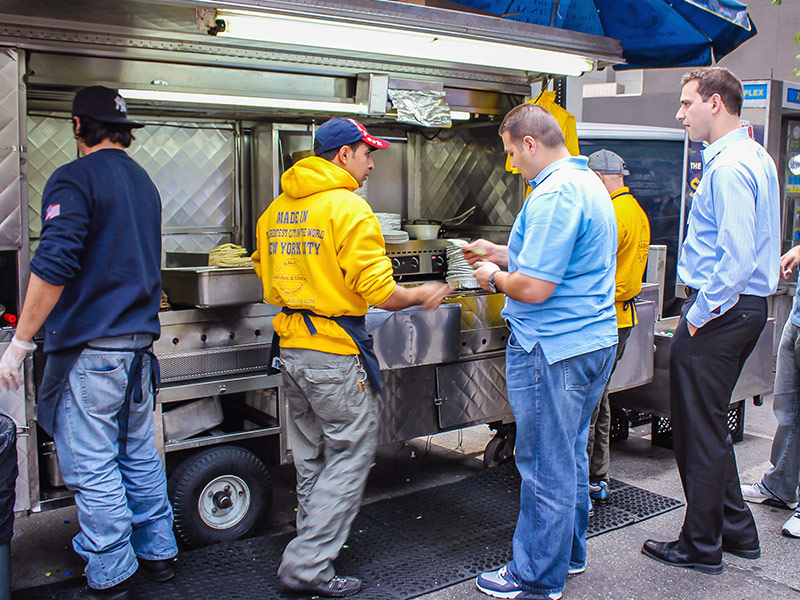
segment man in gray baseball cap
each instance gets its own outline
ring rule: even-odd
[[[615,304],[617,313],[618,343],[614,367],[622,356],[627,340],[636,321],[634,299],[641,289],[642,278],[647,261],[650,237],[649,221],[646,214],[625,185],[624,178],[629,172],[622,157],[608,149],[602,149],[588,156],[588,165],[599,177],[611,196],[617,221],[618,237]],[[607,389],[605,389],[593,413],[590,426],[587,451],[589,456],[589,483],[590,497],[594,502],[607,503],[611,501],[611,494],[608,488],[610,459],[610,403]]]

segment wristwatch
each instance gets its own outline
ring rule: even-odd
[[[488,279],[487,284],[491,292],[495,293],[499,293],[495,283],[495,277],[498,272],[501,272],[498,270],[494,270],[490,275]]]

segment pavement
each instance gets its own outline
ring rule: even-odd
[[[754,598],[800,599],[800,570],[795,562],[800,540],[782,536],[779,529],[792,512],[764,505],[750,505],[760,530],[762,559],[752,561],[725,554],[725,569],[721,575],[707,575],[663,565],[641,554],[640,549],[644,539],[672,540],[677,536],[683,519],[683,508],[588,540],[588,564],[586,573],[569,579],[563,596],[565,600],[750,600]],[[365,493],[366,503],[432,486],[453,482],[483,470],[482,452],[493,433],[484,425],[381,447]],[[78,530],[74,506],[17,519],[12,546],[12,588],[22,589],[80,575],[84,565],[71,549],[71,538]],[[649,425],[632,429],[629,439],[612,444],[611,477],[669,497],[684,500],[672,451],[651,445]],[[744,440],[735,446],[741,478],[744,483],[756,481],[768,466],[770,446],[776,423],[769,396],[761,408],[747,402]],[[290,531],[294,516],[294,474],[290,464],[271,470],[276,490],[271,522],[265,523],[262,533]],[[421,596],[426,600],[486,600],[472,580]]]

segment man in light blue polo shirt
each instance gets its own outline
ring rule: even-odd
[[[474,273],[482,288],[507,295],[503,315],[512,328],[506,352],[506,380],[509,400],[517,422],[516,463],[522,479],[520,514],[513,540],[513,560],[501,569],[483,574],[476,579],[480,591],[499,598],[538,598],[554,600],[561,598],[567,575],[584,572],[586,565],[585,532],[589,516],[587,438],[591,413],[610,376],[617,340],[616,314],[614,307],[617,236],[615,214],[607,190],[587,165],[586,157],[572,157],[566,149],[564,137],[555,119],[539,105],[525,104],[511,110],[500,125],[500,133],[512,164],[534,188],[516,219],[506,247],[481,239],[465,247],[467,259],[478,268]]]

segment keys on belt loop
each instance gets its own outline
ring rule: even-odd
[[[367,374],[363,367],[360,357],[360,355],[356,355],[356,377],[358,389],[359,393],[365,393],[365,383],[367,379]]]

